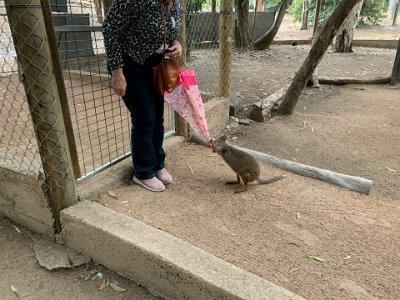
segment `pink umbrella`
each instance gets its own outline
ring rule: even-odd
[[[171,93],[165,92],[164,95],[165,101],[181,116],[187,121],[195,133],[208,144],[211,140],[205,115],[203,102],[200,91],[197,84],[197,80],[193,70],[181,70],[179,72],[179,79],[176,88]]]

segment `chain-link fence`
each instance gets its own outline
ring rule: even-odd
[[[25,97],[24,87],[20,80],[11,30],[9,24],[4,0],[0,2],[0,104],[0,165],[24,174],[33,174],[37,175],[41,169],[41,164],[35,134],[33,129],[28,106]]]
[[[219,51],[218,46],[219,32],[219,13],[207,12],[193,12],[189,1],[185,13],[186,25],[187,63],[187,67],[195,70],[197,75],[199,87],[203,95],[215,96],[217,94],[218,84],[219,60]]]
[[[110,89],[110,79],[107,73],[103,38],[100,27],[104,16],[104,8],[102,2],[97,0],[80,0],[76,1],[58,0],[51,1],[52,19],[56,36],[58,55],[61,63],[64,82],[76,145],[78,164],[83,178],[129,155],[130,149],[129,137],[130,133],[129,115],[119,98]],[[30,125],[29,109],[25,97],[25,92],[19,77],[17,60],[5,7],[7,2],[1,1],[0,28],[1,32],[0,49],[1,71],[0,92],[4,100],[0,108],[2,127],[0,160],[1,165],[23,172],[37,174],[41,166],[33,130]],[[195,69],[197,74],[200,88],[204,95],[217,95],[219,61],[218,40],[218,29],[219,13],[185,11],[187,29],[188,67]],[[173,114],[170,109],[166,109],[166,133],[172,135],[174,128]],[[27,5],[26,12],[40,8]]]

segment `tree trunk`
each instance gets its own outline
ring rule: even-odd
[[[319,86],[318,70],[318,66],[317,65],[313,73],[305,86],[310,87],[318,88]],[[320,35],[324,26],[327,21],[327,19],[326,19],[318,25],[312,40],[312,46],[317,42],[318,38]]]
[[[235,0],[235,8],[237,16],[237,33],[236,37],[237,39],[236,44],[237,48],[244,50],[250,49],[251,43],[250,45],[249,28],[248,16],[249,8],[249,0]]]
[[[322,0],[317,0],[316,6],[316,10],[314,19],[313,36],[314,36],[318,27],[319,21],[320,13],[322,6]]]
[[[107,15],[110,7],[112,3],[112,0],[101,0],[103,1],[103,5],[104,15],[105,16]]]
[[[308,1],[309,0],[303,0],[302,12],[301,23],[302,24],[300,30],[307,30],[308,28],[308,19],[309,13],[308,6],[309,8]]]
[[[398,13],[400,5],[399,1],[397,1],[397,3],[395,7],[393,15],[392,26],[395,26],[396,25]]]
[[[212,8],[211,6],[212,10],[212,13],[215,13],[216,11],[216,0],[212,0],[211,4]]]
[[[255,0],[254,8],[255,6],[254,12],[252,28],[251,33],[251,42],[254,42],[254,37],[255,27],[257,16],[257,9],[259,5],[260,0]]]
[[[279,29],[282,23],[284,17],[289,6],[289,1],[287,0],[282,0],[280,8],[276,17],[273,25],[272,28],[259,39],[254,43],[254,48],[258,50],[264,50],[269,48]]]
[[[256,2],[255,11],[259,12],[263,12],[265,9],[263,1],[258,1]]]
[[[103,23],[102,5],[102,2],[99,0],[94,0],[94,3],[96,12],[97,22],[99,23]]]
[[[357,25],[363,3],[365,1],[360,1],[352,10],[339,30],[333,42],[333,46],[334,52],[352,52],[352,43],[355,29]]]
[[[302,92],[306,84],[328,48],[337,32],[350,12],[361,0],[343,0],[341,2],[333,13],[327,20],[321,30],[321,34],[319,34],[314,44],[313,44],[307,57],[292,81],[285,96],[283,101],[278,109],[278,113],[283,114],[291,114],[296,106],[298,99]]]

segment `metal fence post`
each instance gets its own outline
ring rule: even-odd
[[[233,16],[233,9],[232,0],[221,0],[220,14],[219,37],[219,71],[218,94],[219,97],[230,97],[231,77],[232,50],[232,44],[233,40],[232,36]]]
[[[60,210],[77,202],[75,185],[68,143],[64,123],[56,77],[54,71],[43,14],[42,6],[40,0],[6,0],[6,7],[10,25],[26,95],[39,147],[39,151],[42,161],[46,185],[50,202],[55,219],[56,232],[61,231],[60,218]]]

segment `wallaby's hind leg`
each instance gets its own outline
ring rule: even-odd
[[[240,184],[241,180],[240,182],[240,176],[237,174],[236,173],[237,179],[236,181],[231,181],[225,182],[226,185],[235,184]]]
[[[235,193],[240,193],[248,190],[248,184],[250,180],[250,176],[251,175],[247,174],[245,175],[244,175],[240,177],[243,183],[243,188],[244,189],[235,191]]]

